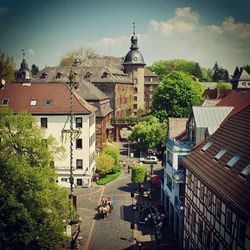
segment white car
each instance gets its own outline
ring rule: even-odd
[[[156,156],[148,156],[145,158],[140,158],[140,162],[144,163],[153,164],[157,164],[158,162],[158,160]]]

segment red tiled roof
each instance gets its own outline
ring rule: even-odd
[[[250,218],[250,178],[245,179],[238,174],[250,163],[250,135],[249,131],[250,117],[250,105],[230,118],[210,137],[209,141],[213,142],[212,146],[208,148],[205,152],[200,151],[206,142],[203,143],[198,147],[188,156],[182,160],[182,164],[192,172],[203,182],[230,207],[231,206],[236,211],[243,216]],[[231,168],[226,167],[226,163],[234,156],[240,156],[240,160]],[[229,150],[221,158],[220,160],[214,160],[214,156],[223,148]]]
[[[68,87],[65,83],[33,83],[29,86],[25,86],[24,84],[20,83],[9,83],[0,89],[0,106],[4,97],[9,99],[8,107],[12,109],[15,113],[20,111],[25,110],[33,114],[69,114],[70,110],[70,91]],[[95,111],[97,109],[89,104],[84,100],[75,94],[74,93],[73,100],[73,105],[74,113],[81,114],[88,114]],[[51,99],[53,101],[51,106],[44,105],[44,101],[47,99]],[[33,106],[30,106],[31,100],[36,100],[37,104]]]
[[[229,114],[227,117],[227,119],[237,113],[241,110],[245,108],[246,106],[250,105],[250,91],[246,92],[233,92],[221,100],[216,106],[234,106],[234,108]]]

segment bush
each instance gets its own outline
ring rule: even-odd
[[[118,164],[114,164],[112,168],[112,173],[120,172],[121,170],[121,166],[119,162]]]
[[[102,178],[96,181],[96,184],[100,185],[104,185],[112,181],[120,176],[121,172],[119,171],[120,172],[112,173],[113,174],[108,174]]]
[[[147,173],[147,168],[145,166],[137,165],[133,167],[132,166],[132,170],[131,181],[134,183],[143,183],[146,177]]]
[[[108,155],[112,157],[114,161],[114,165],[119,164],[120,157],[120,153],[118,148],[114,146],[107,146],[103,149],[103,153]]]
[[[101,154],[96,157],[96,166],[98,171],[102,173],[100,174],[105,174],[111,172],[114,164],[114,161],[112,157],[111,156],[104,153]]]

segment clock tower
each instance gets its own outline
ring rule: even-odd
[[[145,110],[144,95],[144,66],[146,65],[143,57],[139,50],[137,45],[138,39],[135,33],[135,26],[134,24],[133,30],[133,34],[131,38],[131,45],[130,50],[126,55],[123,64],[124,68],[124,72],[127,73],[132,80],[133,82],[134,95],[133,110],[134,114],[136,114],[139,108],[140,109]]]

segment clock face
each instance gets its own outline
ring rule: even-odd
[[[139,59],[135,56],[133,59],[136,61]]]

